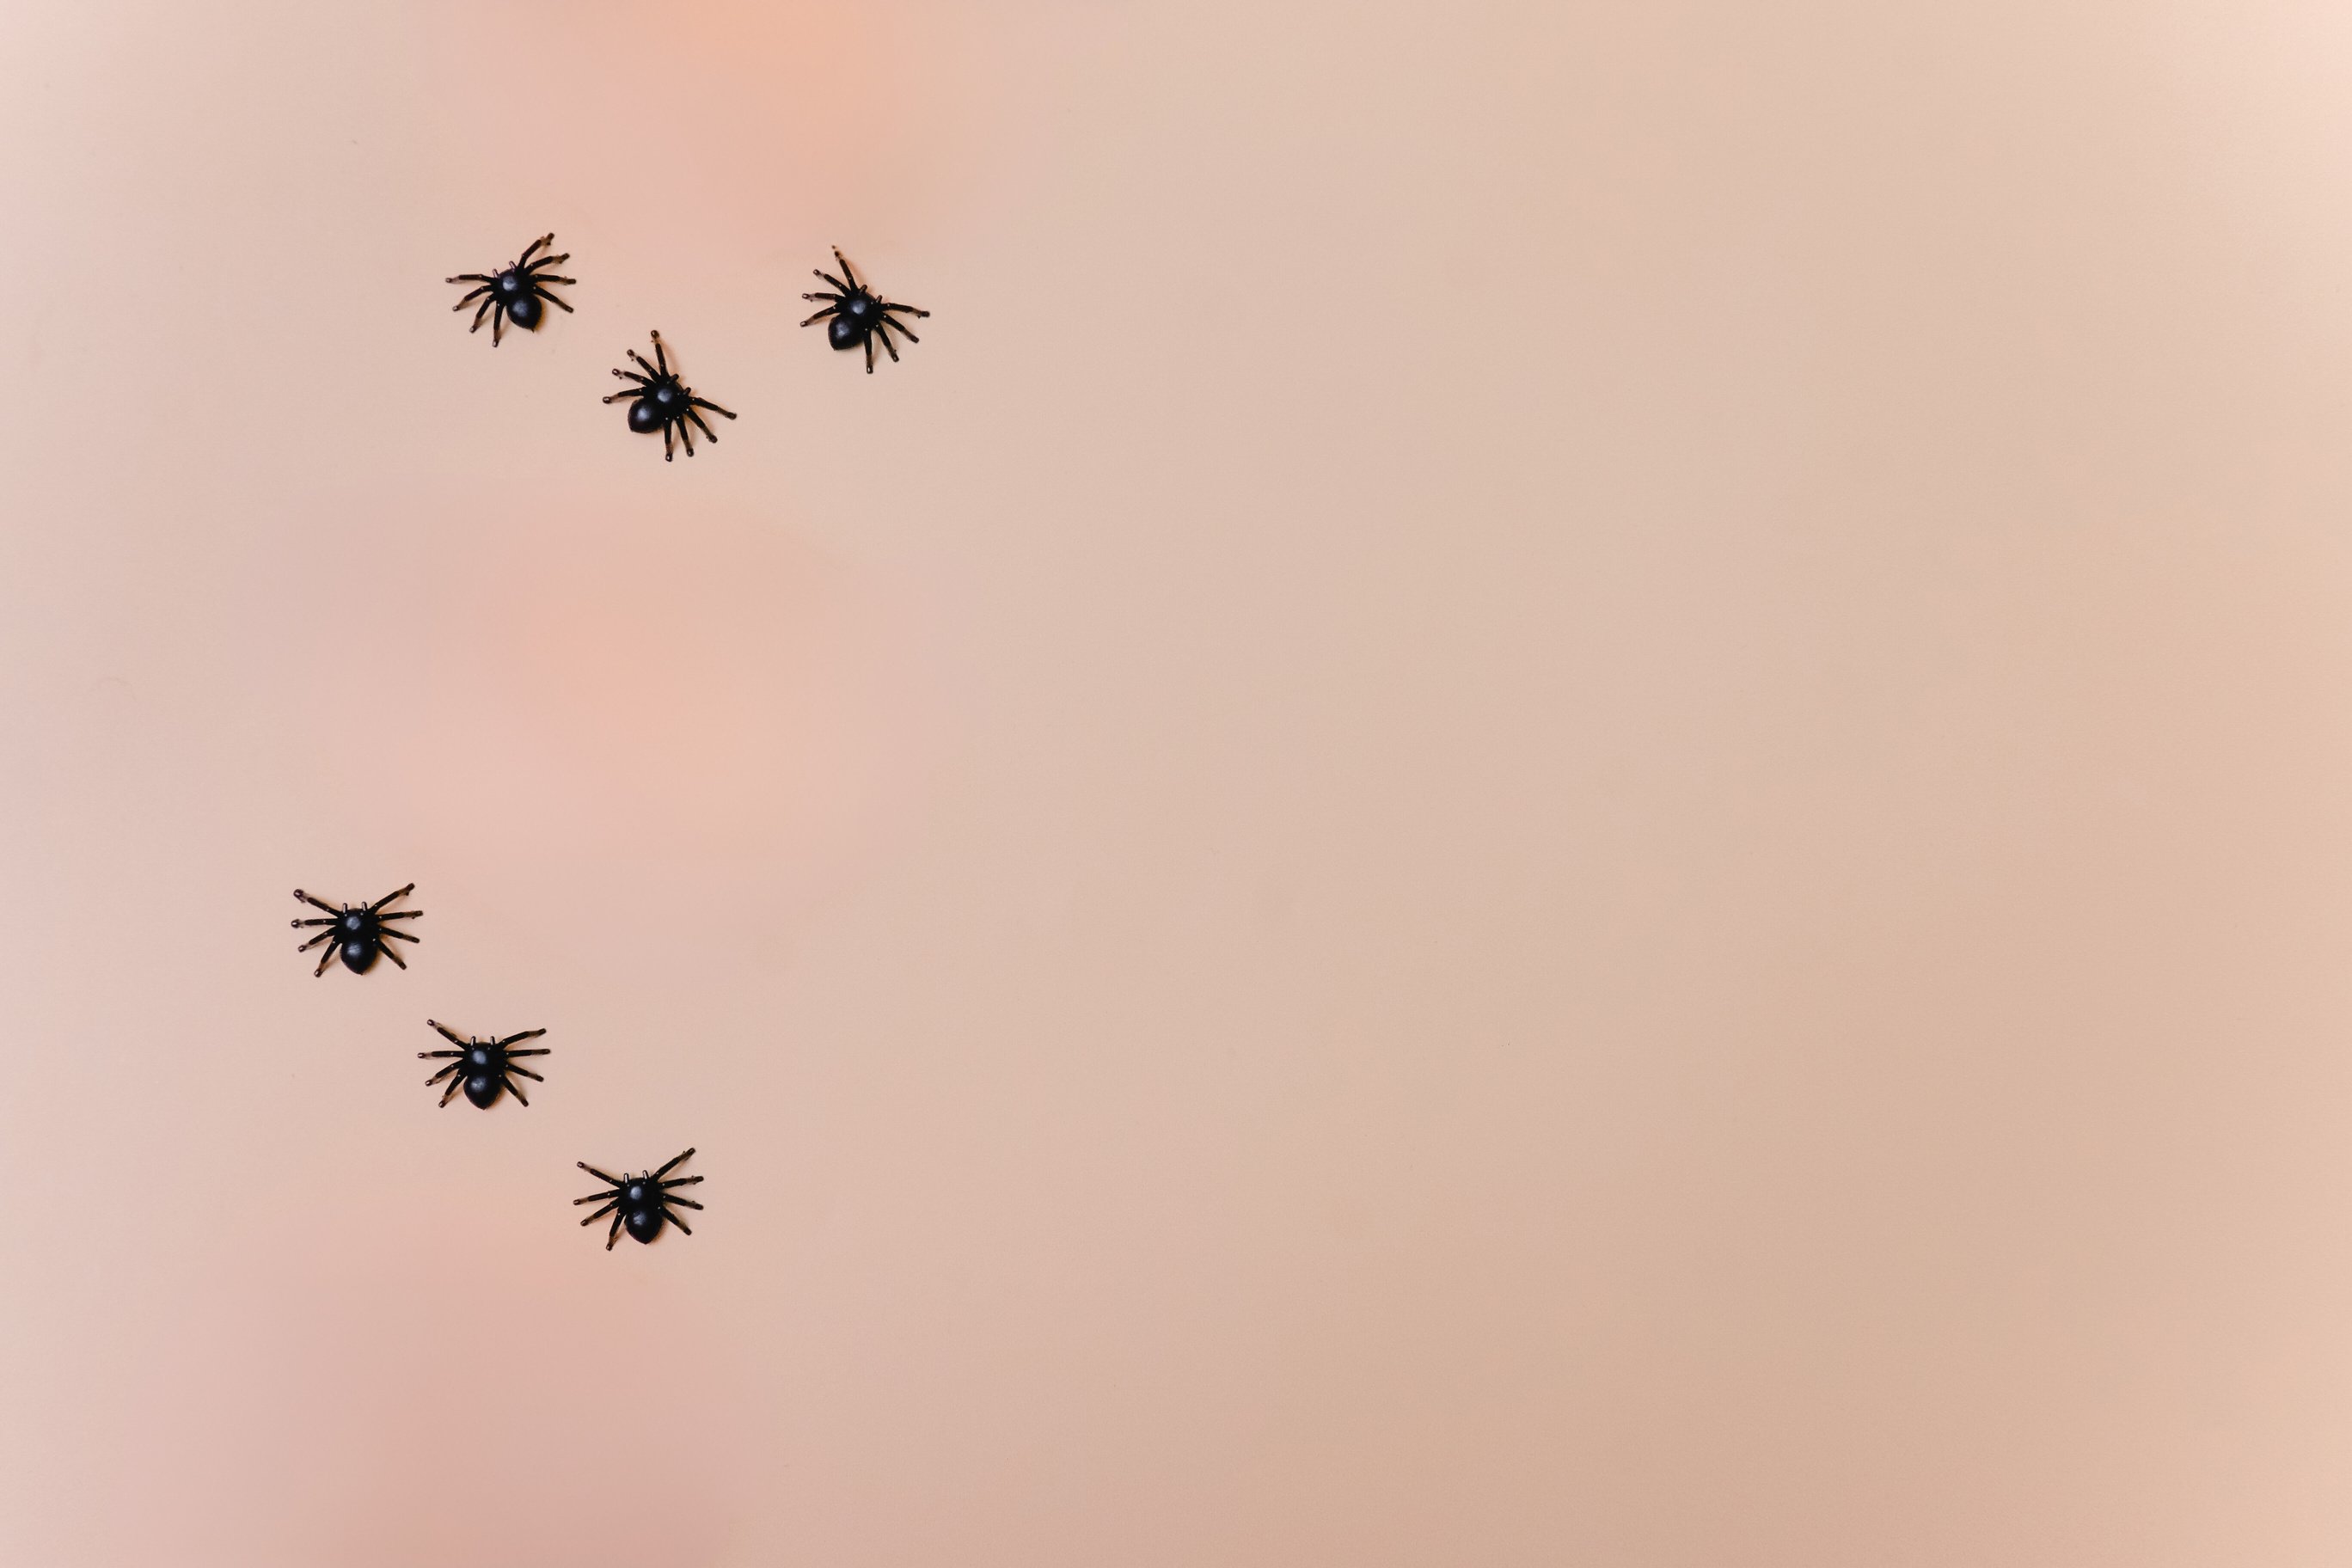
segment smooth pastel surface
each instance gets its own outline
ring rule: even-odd
[[[0,11],[0,1563],[29,1568],[767,1568],[2316,1566],[2352,1560],[2352,27],[2341,7],[2273,3],[1544,4],[318,4],[93,0]],[[428,1015],[472,1034],[542,1024],[562,1049],[529,1108],[437,1111],[416,1061]],[[574,1223],[580,1161],[640,1172],[693,1143],[696,1231],[610,1252]],[[421,946],[361,977],[296,956],[289,888],[358,900],[414,879]],[[873,374],[796,321],[836,242],[880,291],[929,308],[920,345]],[[696,391],[741,415],[689,463],[628,430],[607,371],[657,328]],[[552,228],[576,309],[491,349],[443,279],[500,267]]]

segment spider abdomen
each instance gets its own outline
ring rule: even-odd
[[[519,291],[508,300],[507,311],[509,318],[515,325],[529,330],[535,330],[543,319],[543,307],[536,295],[526,291]]]
[[[624,1226],[632,1238],[642,1244],[649,1244],[657,1237],[664,1224],[665,1217],[657,1204],[645,1207],[628,1209]]]
[[[835,315],[828,323],[828,337],[832,347],[837,350],[849,350],[856,348],[871,330],[862,318],[844,313]]]

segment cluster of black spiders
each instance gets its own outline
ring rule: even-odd
[[[426,1023],[455,1047],[418,1052],[419,1058],[445,1062],[426,1081],[428,1088],[447,1080],[438,1103],[445,1109],[460,1091],[474,1107],[487,1110],[507,1094],[527,1108],[530,1103],[516,1077],[544,1083],[543,1076],[518,1059],[551,1056],[549,1047],[520,1046],[547,1034],[541,1027],[490,1039],[460,1034],[436,1019]],[[418,943],[422,939],[388,922],[420,919],[422,910],[386,909],[414,890],[413,882],[367,905],[333,905],[298,888],[295,898],[325,912],[323,916],[294,920],[295,928],[323,927],[297,951],[328,944],[312,973],[319,978],[337,958],[354,973],[366,973],[382,955],[404,971],[408,966],[390,940]],[[612,1215],[605,1250],[611,1250],[624,1229],[639,1243],[651,1243],[668,1225],[692,1235],[677,1207],[700,1209],[703,1205],[676,1190],[702,1182],[703,1176],[663,1179],[695,1152],[691,1147],[657,1168],[640,1175],[615,1176],[581,1161],[579,1166],[607,1184],[605,1189],[577,1200],[576,1204],[603,1203],[582,1225]]]
[[[544,1078],[520,1059],[551,1056],[549,1047],[520,1046],[546,1035],[541,1028],[485,1039],[426,1020],[452,1048],[419,1052],[420,1058],[441,1062],[426,1087],[446,1083],[438,1103],[446,1109],[460,1092],[477,1108],[487,1110],[506,1096],[530,1106],[518,1077],[543,1084]],[[628,384],[604,402],[626,401],[628,428],[641,434],[662,433],[667,461],[680,442],[693,457],[695,431],[714,444],[718,437],[704,415],[735,420],[736,414],[694,394],[673,367],[661,334],[654,331],[654,360],[627,350],[635,369],[615,368],[612,374]],[[555,272],[571,256],[551,252],[551,232],[532,242],[515,261],[495,272],[459,274],[447,281],[473,285],[454,308],[476,307],[470,331],[490,321],[497,347],[508,323],[534,331],[543,323],[548,303],[572,314],[574,308],[549,286],[576,286],[577,280]],[[394,942],[417,943],[422,939],[395,922],[421,919],[420,910],[388,909],[414,890],[413,882],[365,906],[331,904],[298,888],[294,897],[323,912],[291,922],[298,928],[320,928],[297,951],[325,947],[312,975],[320,977],[337,958],[353,973],[366,973],[380,956],[408,968]],[[614,1176],[583,1161],[578,1164],[606,1185],[574,1203],[601,1205],[581,1222],[584,1226],[611,1215],[607,1251],[625,1230],[639,1243],[650,1243],[669,1225],[692,1235],[678,1209],[703,1207],[677,1190],[700,1183],[702,1175],[670,1179],[667,1173],[694,1153],[692,1148],[643,1174]],[[900,359],[894,334],[919,342],[902,316],[926,317],[929,311],[887,300],[871,290],[835,246],[841,277],[815,269],[831,289],[803,296],[825,302],[802,326],[828,320],[827,337],[837,352],[864,348],[868,374],[874,370],[877,341],[894,363]]]
[[[650,333],[656,355],[651,363],[632,349],[626,354],[638,369],[615,368],[611,374],[631,384],[603,399],[607,404],[626,399],[628,428],[641,434],[662,433],[666,460],[674,460],[677,443],[692,457],[695,430],[714,444],[719,437],[702,416],[706,411],[733,421],[738,416],[692,393],[672,367],[658,330]],[[835,351],[864,350],[867,374],[873,373],[877,341],[894,363],[900,356],[893,333],[919,342],[902,317],[928,317],[929,311],[887,300],[873,291],[835,246],[840,278],[817,268],[814,275],[831,286],[831,290],[805,293],[803,299],[826,302],[801,323],[802,327],[828,320],[827,337]],[[470,331],[478,331],[486,317],[492,321],[494,348],[502,341],[503,326],[510,321],[520,329],[535,331],[546,318],[542,300],[571,313],[574,308],[546,287],[551,284],[576,285],[576,280],[551,270],[570,259],[570,254],[540,254],[552,244],[551,233],[533,242],[516,261],[495,273],[459,274],[446,281],[476,285],[452,308],[460,310],[478,300]]]

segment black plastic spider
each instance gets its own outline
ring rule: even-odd
[[[414,890],[414,882],[364,907],[331,905],[297,888],[292,896],[327,912],[331,919],[299,919],[290,922],[296,928],[321,926],[330,927],[299,946],[299,952],[324,942],[334,942],[321,957],[313,977],[320,976],[337,956],[354,973],[367,972],[379,952],[391,958],[396,965],[405,970],[405,962],[384,942],[387,937],[415,942],[422,941],[406,931],[386,926],[385,921],[420,918],[422,911],[409,910],[383,913],[383,907]]]
[[[577,280],[541,270],[568,260],[569,253],[543,257],[533,263],[531,254],[552,242],[551,233],[532,243],[518,260],[495,275],[467,274],[448,278],[450,284],[461,281],[478,283],[452,308],[457,311],[478,296],[485,296],[468,331],[478,331],[485,314],[494,311],[494,348],[500,342],[504,321],[510,318],[520,328],[535,331],[543,320],[542,299],[571,313],[573,308],[543,287],[551,282],[575,286]]]
[[[609,1184],[609,1190],[576,1199],[575,1205],[601,1202],[606,1205],[591,1213],[580,1223],[584,1226],[612,1212],[613,1221],[605,1249],[611,1250],[624,1226],[641,1244],[651,1243],[667,1222],[690,1236],[692,1232],[680,1216],[667,1206],[675,1204],[699,1210],[704,1206],[694,1200],[677,1196],[669,1190],[704,1181],[701,1175],[666,1181],[660,1178],[696,1152],[691,1147],[659,1168],[641,1176],[616,1178],[581,1161],[578,1167]]]
[[[506,1091],[528,1108],[529,1101],[509,1074],[520,1074],[543,1083],[541,1075],[516,1064],[512,1058],[550,1054],[549,1048],[510,1049],[516,1042],[544,1036],[545,1029],[535,1029],[491,1041],[461,1036],[429,1018],[428,1025],[461,1049],[419,1052],[420,1059],[455,1058],[427,1079],[428,1087],[447,1076],[451,1080],[439,1103],[444,1109],[460,1088],[477,1108],[488,1109]]]
[[[658,428],[665,437],[665,461],[673,460],[672,428],[683,438],[688,455],[693,457],[692,428],[698,428],[714,444],[717,437],[697,410],[707,409],[733,421],[738,416],[694,395],[667,365],[665,349],[657,330],[651,333],[658,363],[647,363],[634,350],[627,351],[629,356],[646,374],[616,368],[611,374],[635,384],[603,399],[605,404],[625,398],[633,400],[627,416],[631,430],[648,434]]]
[[[888,314],[893,311],[908,311],[918,317],[928,317],[929,311],[910,306],[890,302],[873,293],[856,273],[836,246],[832,247],[846,280],[815,268],[815,275],[839,292],[804,292],[803,300],[833,301],[800,323],[803,328],[829,316],[828,338],[837,352],[865,345],[867,374],[874,372],[874,341],[878,338],[895,363],[900,357],[888,333],[894,329],[913,342],[920,341],[904,323]]]

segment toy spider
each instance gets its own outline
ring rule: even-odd
[[[697,411],[704,408],[733,421],[738,416],[694,395],[668,367],[662,341],[656,330],[651,335],[658,363],[646,362],[635,350],[628,351],[628,357],[648,374],[641,374],[616,367],[611,374],[635,384],[603,399],[606,404],[624,398],[633,399],[627,416],[631,430],[647,434],[658,428],[665,437],[665,461],[674,460],[673,427],[683,439],[688,457],[694,456],[689,423],[714,444],[717,437]]]
[[[383,913],[384,906],[413,891],[414,882],[364,907],[335,906],[297,889],[292,896],[327,912],[328,919],[299,919],[290,922],[295,928],[323,926],[330,928],[302,943],[296,951],[304,952],[321,943],[332,943],[320,958],[313,977],[320,976],[337,956],[355,973],[367,972],[380,952],[404,971],[406,964],[384,939],[395,938],[411,942],[422,941],[405,931],[390,928],[385,921],[420,918],[422,911],[407,910]]]
[[[572,313],[573,308],[543,286],[551,282],[575,286],[577,280],[541,270],[567,261],[569,253],[543,257],[534,263],[530,256],[552,241],[551,232],[530,245],[518,260],[496,275],[465,274],[447,279],[450,283],[464,281],[478,283],[452,308],[457,311],[478,296],[485,296],[468,331],[478,331],[485,314],[494,311],[494,347],[500,342],[504,322],[510,318],[520,329],[536,330],[543,319],[542,299]]]
[[[548,1048],[510,1049],[517,1042],[544,1036],[545,1029],[535,1029],[491,1041],[462,1036],[429,1018],[428,1025],[461,1049],[419,1052],[420,1059],[459,1058],[440,1068],[427,1081],[428,1087],[446,1076],[451,1080],[439,1103],[444,1109],[461,1087],[468,1100],[478,1108],[488,1109],[502,1092],[509,1092],[527,1108],[529,1101],[509,1074],[520,1074],[543,1083],[542,1076],[514,1062],[515,1058],[551,1054]]]
[[[831,284],[837,292],[805,292],[803,300],[833,301],[800,323],[803,328],[829,316],[828,337],[836,352],[865,345],[867,374],[872,374],[875,365],[874,341],[878,338],[895,363],[900,357],[888,333],[894,329],[913,342],[920,341],[904,323],[888,314],[893,311],[909,311],[917,317],[928,317],[929,311],[910,306],[890,302],[873,293],[858,278],[836,246],[832,248],[847,281],[815,268],[815,276]]]
[[[646,1175],[616,1178],[581,1161],[578,1167],[609,1184],[610,1190],[576,1199],[575,1205],[601,1202],[605,1204],[582,1220],[583,1226],[610,1213],[614,1215],[605,1249],[611,1250],[624,1226],[641,1244],[651,1243],[667,1222],[690,1236],[692,1232],[680,1216],[667,1206],[675,1204],[700,1210],[704,1205],[667,1190],[702,1182],[701,1175],[666,1181],[660,1178],[696,1152],[691,1148]]]

